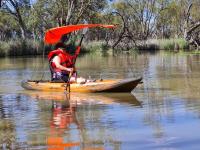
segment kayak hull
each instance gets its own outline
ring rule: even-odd
[[[92,93],[99,92],[131,92],[142,80],[142,78],[136,78],[138,79],[132,78],[130,79],[125,79],[119,80],[121,79],[111,80],[104,80],[102,81],[90,82],[83,84],[74,83],[70,84],[70,92]],[[47,81],[31,81],[27,80],[29,81],[23,81],[21,82],[21,86],[25,89],[29,90],[46,91],[65,91],[66,89],[67,84],[65,83],[59,83]]]

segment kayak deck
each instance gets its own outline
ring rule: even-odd
[[[82,84],[74,83],[70,84],[70,91],[73,92],[93,93],[96,92],[130,92],[140,83],[141,83],[142,78],[136,78],[138,79],[132,78],[130,79],[125,79],[105,80],[101,81],[89,82]],[[66,83],[59,83],[47,81],[31,81],[27,80],[29,81],[23,81],[21,82],[21,86],[25,89],[29,90],[46,91],[65,91],[66,89]]]

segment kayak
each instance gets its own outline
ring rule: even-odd
[[[71,83],[70,86],[70,92],[92,93],[99,92],[131,92],[142,80],[141,76],[140,78],[121,79],[105,80],[101,80],[93,82],[87,82],[83,84],[75,83]],[[62,83],[47,81],[39,81],[33,80],[35,81],[28,80],[27,81],[23,81],[21,82],[21,86],[25,89],[29,90],[46,91],[65,91],[66,89],[67,84],[62,82]]]

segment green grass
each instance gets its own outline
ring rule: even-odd
[[[156,45],[156,47],[160,50],[181,50],[188,49],[189,47],[187,43],[184,39],[157,39],[159,40],[154,40],[150,43]]]
[[[137,51],[141,51],[146,50],[144,51],[160,50],[176,51],[185,50],[189,50],[189,46],[187,42],[183,39],[150,39],[146,41],[139,41],[137,42],[137,46],[132,48],[132,50]]]
[[[43,44],[41,41],[27,40],[15,39],[17,40],[4,41],[0,41],[0,57],[13,56],[32,55],[41,55],[45,49],[45,53],[47,53],[55,48],[51,45],[46,45],[45,48]],[[184,39],[151,39],[146,42],[146,45],[141,45],[138,47],[133,47],[133,51],[148,50],[146,51],[157,50],[164,50],[175,51],[180,50],[178,51],[189,49],[189,47],[187,43]],[[106,44],[104,41],[92,41],[88,42],[84,42],[82,45],[81,53],[88,52],[97,52],[97,51],[101,52],[101,51],[105,52],[109,50],[110,49]]]
[[[42,54],[43,50],[43,46],[44,47],[42,43],[38,41],[28,40],[24,40],[18,39],[16,40],[4,41],[0,41],[0,55],[1,57],[10,56],[14,56],[31,55],[37,55]]]
[[[88,44],[84,43],[83,48],[86,49],[84,50],[89,52],[98,51],[105,51],[109,49],[110,48],[106,46],[105,42],[101,41],[93,41],[88,43],[86,43]]]
[[[18,39],[16,40],[4,41],[0,41],[0,57],[12,56],[16,56],[33,55],[41,55],[45,49],[45,53],[47,53],[55,48],[54,47],[53,45],[47,45],[44,47],[43,43],[38,41],[28,40],[22,40]],[[107,50],[107,47],[106,47],[104,42],[100,41],[95,41],[93,42],[83,43],[81,50],[82,53],[86,52],[90,52]],[[76,47],[77,46],[73,46],[72,49],[75,49]]]

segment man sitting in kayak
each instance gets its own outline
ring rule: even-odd
[[[66,46],[62,43],[57,43],[55,48],[57,49],[52,51],[48,54],[48,59],[50,64],[51,76],[51,80],[57,82],[69,82],[69,78],[70,78],[70,82],[74,82],[76,81],[76,77],[73,77],[76,75],[76,71],[74,67],[74,61],[80,52],[80,46],[78,46],[75,52],[75,55],[70,55],[65,49]]]

